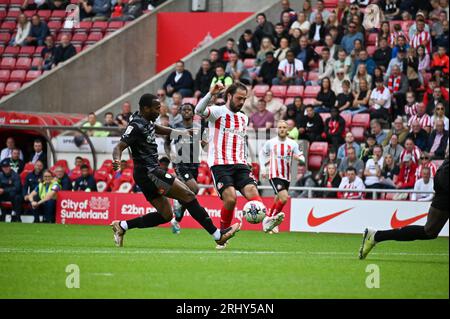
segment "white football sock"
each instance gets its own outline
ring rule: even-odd
[[[126,231],[127,229],[128,231],[128,225],[126,221],[121,221],[120,224],[121,228]]]
[[[222,234],[221,235],[220,229],[218,229],[211,235],[213,236],[215,240],[219,240],[220,239]]]

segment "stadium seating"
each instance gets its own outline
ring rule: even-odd
[[[315,98],[319,92],[320,90],[320,86],[306,86],[304,92],[304,98]]]
[[[293,85],[295,86],[289,86],[286,92],[286,97],[292,97],[303,96],[304,92],[304,87],[302,86],[297,86]]]
[[[328,152],[328,143],[326,142],[312,142],[309,148],[308,157],[308,166],[310,170],[317,170],[321,167],[323,159],[327,156]]]
[[[259,98],[264,96],[267,91],[269,91],[270,88],[269,85],[255,85],[254,89],[253,90],[254,95]]]
[[[286,96],[287,87],[283,85],[273,85],[270,89],[270,90],[273,94],[274,97],[283,98]]]
[[[364,135],[367,130],[370,126],[370,115],[365,113],[361,113],[359,114],[355,114],[352,119],[352,124],[351,131],[354,137],[356,142],[362,142],[364,139]]]

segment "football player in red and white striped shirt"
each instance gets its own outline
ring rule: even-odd
[[[409,120],[408,122],[408,126],[411,132],[412,130],[413,123],[417,121],[420,125],[421,128],[425,130],[428,134],[431,132],[431,127],[432,125],[431,118],[426,112],[426,107],[423,103],[419,103],[417,107],[417,114],[413,115]]]
[[[260,166],[263,170],[262,177],[265,178],[269,177],[269,181],[273,188],[276,195],[273,206],[267,214],[267,221],[278,214],[282,213],[282,210],[288,199],[288,192],[291,179],[291,168],[292,160],[294,159],[304,163],[305,162],[305,158],[302,152],[300,151],[299,146],[296,142],[288,137],[288,126],[286,121],[282,120],[278,122],[277,129],[278,136],[267,141],[262,148],[259,155]],[[277,233],[277,226],[272,230]],[[263,220],[263,230],[265,230],[265,224]]]
[[[244,113],[240,112],[247,97],[247,87],[241,83],[235,83],[226,88],[224,97],[226,105],[216,105],[208,106],[212,98],[224,89],[223,84],[219,83],[210,89],[210,92],[203,98],[199,102],[195,109],[196,113],[204,117],[209,123],[209,137],[208,164],[211,169],[212,175],[216,189],[224,203],[221,213],[221,228],[226,230],[231,224],[237,199],[236,190],[240,191],[245,198],[250,201],[255,200],[262,202],[262,200],[257,189],[257,185],[247,161],[246,141],[248,122],[248,117]],[[217,246],[218,250],[225,247],[221,247]]]
[[[429,32],[425,31],[425,21],[423,20],[419,20],[416,22],[417,28],[417,29],[415,33],[411,39],[410,40],[410,45],[415,49],[422,45],[425,47],[426,54],[431,54],[431,36]]]

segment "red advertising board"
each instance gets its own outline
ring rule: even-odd
[[[165,12],[163,13],[158,13],[157,20],[157,72],[161,71],[190,53],[201,45],[204,41],[210,37],[215,38],[253,14],[249,12],[227,13],[220,13],[216,12],[210,13],[184,12]],[[195,75],[196,70],[189,70]]]
[[[114,220],[127,220],[156,211],[146,200],[142,194],[105,193],[83,192],[69,192],[65,191],[58,193],[56,219],[56,223],[69,224],[109,225]],[[218,197],[210,196],[197,196],[201,206],[205,208],[216,226],[220,225],[220,211],[222,207],[222,202]],[[181,225],[186,228],[200,228],[201,226],[186,212]],[[290,201],[285,206],[286,219],[280,226],[280,231],[289,231],[290,221]],[[236,222],[242,215],[242,209],[247,200],[239,196],[234,221]],[[244,218],[242,229],[247,230],[261,230],[262,224],[249,224]],[[274,198],[262,198],[266,207],[271,207]],[[166,228],[171,224],[165,224]]]

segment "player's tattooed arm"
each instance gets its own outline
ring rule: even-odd
[[[113,168],[116,172],[120,167],[120,164],[122,152],[128,147],[128,146],[129,145],[122,141],[121,141],[114,147],[113,152]]]

